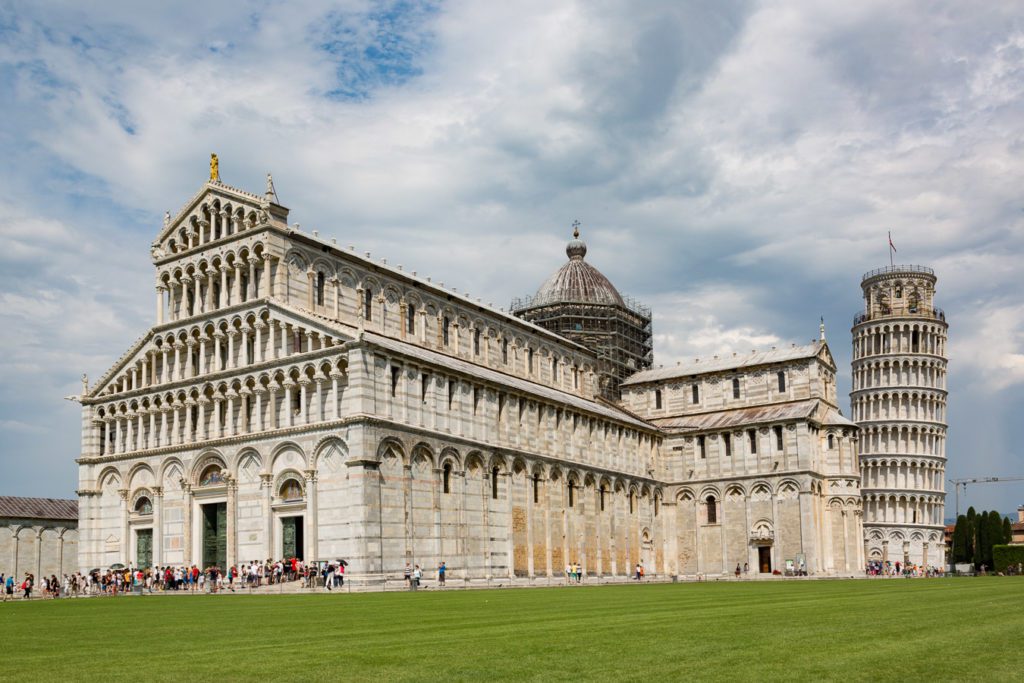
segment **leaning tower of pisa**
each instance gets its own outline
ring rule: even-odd
[[[948,328],[943,311],[933,305],[937,279],[932,269],[922,266],[898,265],[867,272],[861,281],[865,309],[853,319],[851,415],[861,428],[860,455],[864,509],[865,558],[885,561],[940,566],[945,563],[944,529],[946,410],[946,341]]]

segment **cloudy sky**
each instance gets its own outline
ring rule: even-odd
[[[888,263],[886,232],[892,230],[898,261],[933,266],[940,275],[938,301],[950,320],[949,476],[1024,475],[1019,416],[1024,410],[1024,182],[1024,10],[1018,3],[854,2],[526,2],[172,3],[162,10],[141,2],[0,2],[0,494],[73,496],[80,429],[79,407],[62,397],[79,392],[82,372],[98,378],[154,320],[153,272],[147,253],[166,210],[176,211],[205,181],[209,152],[218,152],[224,182],[260,192],[268,170],[295,222],[503,306],[534,289],[562,262],[573,219],[580,219],[589,257],[619,288],[654,307],[657,363],[810,340],[824,315],[848,403],[851,318],[862,306],[859,285],[863,272]],[[1024,483],[972,487],[964,505],[1011,511],[1024,501]]]

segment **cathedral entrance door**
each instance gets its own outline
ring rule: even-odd
[[[136,566],[140,568],[149,568],[152,564],[152,539],[153,533],[152,529],[141,529],[136,531]]]
[[[304,559],[303,554],[304,541],[303,524],[304,518],[300,516],[282,518],[282,544],[283,548],[282,553],[285,559],[294,557],[300,560]]]
[[[772,573],[771,556],[771,546],[758,546],[758,564],[760,573]]]
[[[227,503],[214,503],[201,506],[203,522],[202,547],[202,556],[203,568],[214,566],[224,569],[226,565],[227,523]]]

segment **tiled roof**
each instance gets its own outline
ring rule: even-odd
[[[748,354],[684,362],[674,366],[652,369],[639,372],[626,379],[621,386],[625,386],[716,372],[758,366],[800,359],[815,357],[824,346],[824,342],[818,341],[811,344],[764,351],[755,351]]]
[[[78,520],[78,500],[5,496],[0,496],[0,517],[15,518],[70,520]]]
[[[474,376],[482,380],[502,385],[555,402],[571,406],[577,409],[629,424],[644,431],[654,431],[651,425],[609,405],[586,399],[577,395],[541,385],[443,354],[411,344],[370,332],[363,332],[363,339],[378,347],[447,368],[453,371]]]
[[[807,419],[814,415],[818,402],[814,400],[807,400],[792,403],[778,404],[665,418],[651,420],[656,426],[667,431],[691,431],[733,428],[742,425],[793,419]]]

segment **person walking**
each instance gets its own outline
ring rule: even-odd
[[[445,586],[446,570],[446,564],[443,560],[438,567],[438,586]]]
[[[405,566],[404,573],[404,579],[408,587],[412,587],[412,569],[411,565],[407,562]]]
[[[413,579],[417,588],[419,588],[421,584],[422,573],[419,565],[417,563],[414,570]]]
[[[6,581],[4,585],[4,602],[13,599],[14,583],[14,579],[13,575],[11,575],[6,577]]]
[[[739,579],[741,574],[741,567],[739,563],[737,563],[735,570],[735,575],[736,579]]]

